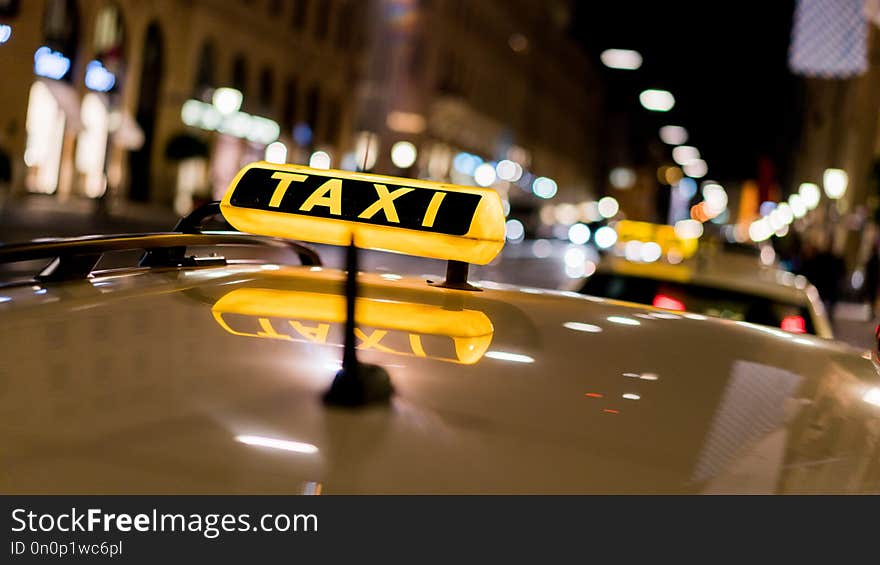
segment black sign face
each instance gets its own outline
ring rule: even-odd
[[[468,233],[481,196],[474,194],[365,181],[259,168],[253,168],[246,171],[235,187],[229,203],[236,207],[279,212],[303,216],[335,219],[460,236]]]

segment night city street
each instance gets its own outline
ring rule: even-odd
[[[434,548],[458,562],[464,544],[501,547],[490,561],[519,557],[518,540],[551,548],[582,541],[582,533],[639,520],[662,536],[676,523],[597,497],[525,497],[513,495],[879,494],[880,476],[880,0],[675,1],[491,0],[0,0],[0,494],[6,495],[8,552],[13,562],[62,558],[235,562],[295,558],[326,562],[380,559],[378,538],[395,532],[393,562]],[[785,512],[761,512],[754,498],[742,498],[754,515],[792,525]],[[689,513],[708,524],[733,513],[713,508]],[[794,511],[801,519],[857,513]],[[717,528],[750,542],[743,526]],[[500,496],[364,497],[399,494]]]

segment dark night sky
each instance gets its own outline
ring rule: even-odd
[[[595,1],[581,0],[575,3],[576,9],[573,31],[599,66],[606,81],[606,113],[623,112],[631,116],[634,145],[643,149],[656,138],[659,126],[669,122],[684,126],[690,133],[689,143],[698,147],[709,166],[709,178],[727,181],[756,177],[759,156],[767,156],[775,163],[779,180],[784,182],[799,135],[801,82],[787,70],[787,56],[794,0],[780,0],[721,2],[603,0]],[[643,66],[637,71],[610,70],[601,65],[597,55],[606,48],[629,48],[638,50],[644,58]],[[669,89],[677,99],[673,111],[663,114],[646,111],[639,105],[638,95],[641,90],[652,87]]]

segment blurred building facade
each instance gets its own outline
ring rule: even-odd
[[[824,171],[831,168],[845,170],[848,180],[845,193],[836,201],[824,198],[815,219],[805,227],[805,237],[822,247],[830,246],[834,253],[844,257],[850,270],[857,269],[866,262],[875,245],[878,234],[876,215],[880,209],[880,189],[878,176],[880,159],[880,54],[880,30],[874,25],[870,25],[867,37],[867,67],[865,72],[855,78],[841,79],[806,78],[804,84],[805,100],[801,141],[795,159],[795,183],[808,182],[823,186]],[[790,191],[798,190],[795,184]]]
[[[553,178],[560,199],[583,199],[593,191],[600,89],[590,63],[565,35],[568,1],[528,2],[524,0],[154,0],[8,0],[0,3],[0,23],[12,31],[0,47],[4,86],[0,91],[0,147],[12,157],[15,190],[51,194],[58,198],[103,196],[172,205],[182,213],[200,199],[218,198],[241,164],[266,157],[268,143],[275,140],[272,159],[307,164],[317,151],[334,168],[375,170],[473,184],[476,165],[511,160],[517,181],[481,178],[516,200],[535,201],[530,185],[539,175]],[[243,96],[221,117],[212,94],[222,86],[237,89]],[[411,143],[404,153],[392,160],[391,149],[398,140]],[[455,157],[467,154],[468,165],[455,168]]]
[[[137,1],[32,0],[13,4],[0,17],[0,22],[12,26],[11,38],[0,48],[0,62],[7,76],[0,97],[0,123],[5,134],[2,140],[16,163],[15,186],[33,192],[96,197],[108,189],[112,196],[169,204],[191,195],[209,197],[240,163],[263,158],[266,144],[249,140],[247,128],[221,135],[183,122],[181,108],[190,99],[210,101],[214,87],[233,86],[243,93],[241,111],[289,124],[281,133],[283,139],[292,137],[292,123],[310,121],[310,144],[340,142],[350,113],[349,86],[358,55],[358,36],[343,26],[354,19],[360,3],[348,0],[317,2],[175,0]],[[90,79],[89,66],[100,68]]]

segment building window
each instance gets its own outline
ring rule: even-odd
[[[325,137],[326,141],[332,144],[338,143],[340,138],[342,121],[341,118],[341,106],[337,98],[332,98],[327,100],[326,105],[326,113],[325,117],[326,127],[326,132]]]
[[[268,5],[268,12],[270,17],[276,17],[283,12],[284,7],[283,4],[283,0],[269,0]]]
[[[75,0],[47,0],[43,22],[43,33],[45,44],[50,49],[57,52],[68,59],[70,64],[66,73],[58,78],[70,82],[72,74],[70,70],[74,68],[75,56],[77,51],[79,23]]]
[[[215,73],[216,61],[215,49],[212,41],[206,40],[203,44],[198,58],[194,91],[196,98],[207,101],[211,91],[216,85]]]
[[[410,63],[410,72],[411,76],[417,79],[422,77],[425,71],[425,53],[426,49],[425,44],[424,37],[419,35],[411,42]]]
[[[75,2],[72,0],[47,0],[43,23],[43,30],[44,36],[47,40],[61,43],[58,45],[50,45],[50,47],[76,47],[71,44],[75,38],[77,30],[77,14]]]
[[[287,128],[291,128],[296,122],[297,118],[298,84],[295,78],[289,78],[285,85],[281,127],[283,132]]]
[[[274,115],[274,110],[273,100],[274,92],[274,79],[270,68],[264,67],[260,74],[259,83],[259,112],[263,115]]]
[[[459,94],[460,90],[457,78],[457,67],[454,53],[449,51],[440,63],[441,67],[438,77],[437,88],[442,92],[449,94]]]
[[[293,0],[293,7],[291,21],[291,25],[294,29],[301,30],[306,27],[308,17],[310,0]]]
[[[354,9],[350,1],[343,1],[338,6],[335,33],[335,43],[339,49],[344,50],[350,49],[352,45],[353,23],[352,13]]]
[[[319,135],[320,101],[320,92],[318,86],[312,86],[308,91],[306,98],[306,120],[313,133],[313,139],[317,139]]]
[[[109,4],[100,9],[96,18],[93,38],[94,56],[94,62],[89,62],[86,67],[85,82],[88,88],[104,92],[115,91],[121,86],[125,68],[125,32],[121,12],[115,4]]]
[[[317,6],[315,28],[315,35],[317,39],[324,40],[328,38],[332,13],[333,11],[333,4],[330,0],[325,0]]]
[[[0,17],[8,18],[12,18],[17,16],[19,11],[19,0],[0,0]]]
[[[97,16],[95,24],[94,47],[95,52],[99,54],[116,51],[122,49],[123,39],[123,26],[121,14],[117,6],[111,4],[103,8]]]
[[[240,91],[246,98],[247,84],[247,64],[244,55],[238,53],[233,60],[232,73],[232,87]]]

